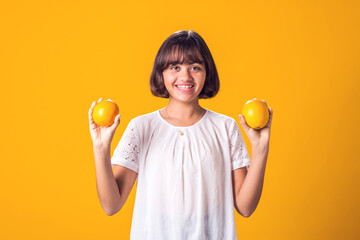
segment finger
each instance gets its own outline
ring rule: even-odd
[[[89,118],[89,124],[90,130],[96,129],[97,128],[97,124],[94,122],[93,118]]]
[[[91,106],[88,112],[89,118],[89,120],[92,120],[92,115],[94,107],[96,103],[97,102],[93,101]]]
[[[102,101],[104,99],[100,98],[99,97],[98,103]]]
[[[106,100],[108,101],[115,102],[113,100],[109,99]]]
[[[268,122],[266,126],[270,127],[272,122],[273,115],[273,111],[271,107],[269,107],[269,118]]]
[[[89,110],[89,115],[92,113],[93,109],[96,104],[96,101],[93,101],[91,106]]]
[[[89,110],[89,122],[90,130],[92,130],[96,128],[97,128],[98,125],[94,122],[92,114],[93,114],[93,110],[96,104],[96,100],[95,102],[94,100]]]
[[[120,119],[121,115],[119,113],[115,118],[114,122],[110,127],[110,128],[115,129],[117,128],[120,123]]]
[[[249,127],[248,124],[246,122],[245,117],[241,114],[239,115],[240,121],[240,123],[243,128],[245,131],[246,132],[250,129],[250,125]]]
[[[265,103],[266,107],[267,105],[267,104],[265,100],[264,99],[260,100]]]
[[[91,131],[92,130],[93,130],[99,127],[98,126],[93,120],[92,123],[91,121],[89,126]]]
[[[89,120],[89,124],[90,130],[96,129],[98,126],[94,121],[92,118],[90,119]]]
[[[273,110],[270,106],[269,108],[269,120],[271,123],[273,116]]]

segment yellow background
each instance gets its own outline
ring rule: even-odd
[[[359,1],[204,1],[1,1],[0,6],[1,152],[0,183],[1,190],[0,221],[0,239],[129,239],[135,194],[135,187],[121,212],[108,217],[102,209],[96,193],[95,167],[87,115],[91,102],[101,98],[110,98],[118,103],[122,118],[112,143],[112,153],[131,118],[165,107],[167,100],[151,96],[148,82],[155,56],[162,42],[175,31],[189,29],[196,31],[204,38],[212,53],[219,73],[221,85],[219,94],[213,99],[201,101],[202,106],[234,118],[239,122],[238,115],[246,101],[254,98],[265,99],[274,111],[269,153],[262,196],[255,212],[249,219],[235,213],[238,239],[360,239],[359,206],[360,198],[358,177],[359,167],[359,144],[360,10]],[[250,153],[251,147],[248,138],[240,126]]]

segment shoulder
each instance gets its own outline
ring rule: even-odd
[[[154,121],[155,123],[158,119],[158,110],[152,112],[140,115],[131,119],[129,124],[135,125],[137,129],[142,128],[148,128],[152,126],[155,126]]]
[[[214,111],[207,109],[208,113],[208,118],[212,121],[216,123],[218,125],[224,125],[228,128],[232,127],[235,123],[236,125],[236,121],[235,119],[231,117]]]

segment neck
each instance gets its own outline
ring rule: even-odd
[[[166,112],[173,118],[179,119],[183,119],[185,121],[192,119],[202,113],[203,109],[202,108],[199,104],[198,99],[197,99],[190,103],[185,103],[177,101],[170,99],[168,104],[166,107]]]

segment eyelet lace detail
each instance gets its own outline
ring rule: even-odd
[[[239,167],[243,167],[250,164],[250,157],[249,157],[246,145],[239,128],[236,122],[234,121],[233,127],[231,128],[230,137],[230,150],[232,161],[233,170],[239,168]],[[249,166],[247,166],[248,170]]]
[[[139,147],[140,145],[136,127],[136,125],[131,121],[125,131],[118,145],[115,150],[113,156],[112,160],[113,159],[112,163],[113,165],[120,161],[130,167],[134,170],[138,170],[139,160],[139,155],[140,151]],[[135,169],[133,169],[134,166]]]

